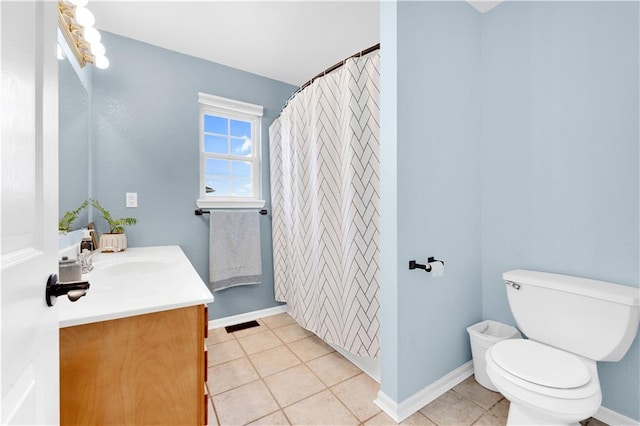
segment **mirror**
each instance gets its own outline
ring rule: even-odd
[[[65,212],[74,210],[80,206],[83,201],[89,199],[89,187],[90,159],[89,155],[90,127],[90,109],[88,92],[71,62],[68,55],[63,60],[58,60],[59,104],[59,219],[63,216]],[[88,212],[85,208],[72,224],[70,229],[74,230],[88,226]]]

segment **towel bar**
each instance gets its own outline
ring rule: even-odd
[[[200,208],[194,211],[194,214],[199,216],[200,215],[206,214],[210,214],[210,211],[208,210],[204,210]],[[265,215],[269,212],[265,209],[261,209],[260,211],[259,209],[259,214],[264,215]]]

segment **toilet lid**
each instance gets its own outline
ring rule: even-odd
[[[493,347],[491,352],[494,361],[503,369],[521,379],[543,386],[561,389],[571,389],[586,385],[591,379],[590,372],[584,363],[576,356],[567,352],[529,340],[519,339],[511,339],[500,342]]]

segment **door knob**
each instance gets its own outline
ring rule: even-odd
[[[77,281],[62,283],[58,282],[58,278],[57,274],[51,274],[48,278],[46,286],[46,300],[47,306],[51,307],[54,306],[58,297],[66,294],[70,301],[74,302],[86,295],[86,291],[90,288],[90,283],[87,281]]]
[[[80,298],[86,295],[86,291],[84,290],[70,290],[67,294],[68,299],[72,302],[76,301]]]

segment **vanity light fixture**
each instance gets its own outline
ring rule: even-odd
[[[87,5],[88,4],[88,0],[69,0],[69,3],[73,4],[75,6],[79,6],[83,7]]]
[[[58,25],[71,50],[78,61],[80,67],[84,67],[88,63],[93,63],[98,69],[106,69],[109,65],[109,61],[105,55],[106,50],[104,46],[101,42],[101,36],[98,30],[92,26],[95,24],[95,18],[92,12],[86,8],[88,0],[58,0]]]
[[[93,14],[90,10],[85,7],[81,6],[75,6],[73,16],[77,23],[84,28],[85,27],[92,27],[95,23],[95,18]]]

